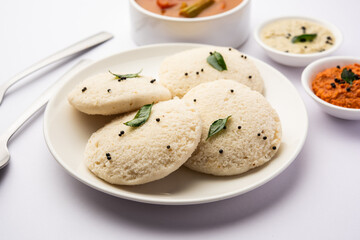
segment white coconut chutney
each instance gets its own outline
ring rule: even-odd
[[[267,45],[277,50],[289,53],[302,54],[306,54],[320,52],[325,51],[333,46],[336,40],[332,32],[323,26],[317,23],[311,21],[299,19],[282,19],[273,22],[267,25],[262,29],[261,34],[261,40]],[[300,41],[295,41],[294,37],[298,38],[304,38]],[[308,35],[304,37],[304,35]]]

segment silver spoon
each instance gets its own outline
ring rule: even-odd
[[[5,133],[0,136],[0,169],[6,165],[10,159],[10,154],[7,147],[8,142],[13,135],[28,119],[45,105],[53,94],[63,85],[65,80],[70,76],[81,69],[89,64],[90,60],[82,60],[77,64],[68,72],[60,79],[41,95],[22,115],[9,127]]]
[[[39,70],[44,67],[48,65],[64,58],[80,52],[89,48],[93,47],[113,38],[112,34],[105,32],[101,32],[81,41],[70,46],[40,61],[19,73],[13,77],[6,83],[0,86],[0,105],[8,88],[23,78],[34,72]]]

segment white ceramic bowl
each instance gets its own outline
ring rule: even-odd
[[[328,68],[334,67],[338,65],[342,66],[355,63],[360,63],[360,57],[348,57],[336,56],[334,57],[329,57],[318,60],[312,63],[305,68],[303,72],[301,77],[303,86],[308,95],[312,97],[315,101],[321,108],[322,110],[331,115],[339,118],[351,120],[360,120],[360,109],[355,109],[342,107],[331,104],[321,99],[314,94],[311,84],[317,73],[318,73]]]
[[[232,47],[237,48],[246,40],[249,34],[250,18],[250,4],[251,0],[244,0],[236,7],[226,12],[207,17],[191,18],[180,18],[164,16],[151,12],[138,5],[135,0],[129,0],[131,24],[131,33],[135,42],[140,45],[157,43],[176,42],[185,42],[200,43]]]
[[[298,67],[302,67],[307,65],[313,61],[322,58],[331,54],[338,49],[341,44],[342,44],[343,38],[342,34],[338,28],[332,24],[324,21],[313,18],[300,16],[286,16],[282,17],[276,18],[266,21],[258,26],[254,32],[254,36],[257,42],[265,51],[270,58],[279,63],[290,66]],[[263,28],[269,24],[282,19],[300,19],[314,22],[319,24],[329,29],[333,33],[335,38],[335,42],[333,46],[327,50],[322,52],[307,54],[300,54],[286,53],[275,49],[265,44],[261,39],[261,32]]]

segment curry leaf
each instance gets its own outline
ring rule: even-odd
[[[342,80],[343,80],[351,85],[352,85],[353,81],[356,80],[360,79],[359,75],[357,75],[353,72],[351,71],[353,70],[344,68],[341,74],[341,76]]]
[[[208,136],[206,140],[210,138],[210,137],[223,130],[226,126],[226,124],[228,120],[231,116],[231,115],[226,118],[222,119],[219,119],[213,122],[210,127],[208,132]]]
[[[303,35],[298,35],[293,37],[291,41],[293,42],[291,43],[307,42],[312,42],[317,36],[317,34],[301,34]]]
[[[109,69],[109,73],[115,76],[117,78],[115,79],[126,80],[128,78],[137,78],[141,76],[139,75],[142,71],[141,69],[139,72],[131,74],[125,74],[121,75],[112,73]]]
[[[153,104],[154,103],[145,105],[138,111],[133,120],[124,123],[124,124],[131,127],[136,127],[140,126],[145,123],[148,119],[150,115]]]
[[[208,56],[207,61],[212,67],[219,71],[222,71],[227,70],[227,67],[222,55],[219,53],[215,51],[214,53],[210,53],[210,56]]]

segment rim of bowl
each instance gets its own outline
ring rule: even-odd
[[[263,22],[256,27],[254,33],[254,37],[258,44],[268,51],[284,56],[289,57],[303,58],[316,57],[322,57],[326,55],[331,54],[339,48],[343,41],[343,35],[339,28],[333,24],[329,22],[319,19],[311,17],[306,16],[292,15],[288,15],[269,19]],[[286,53],[279,50],[273,48],[267,45],[261,40],[260,35],[262,29],[267,25],[271,23],[283,19],[299,19],[311,21],[322,25],[327,28],[335,35],[336,41],[334,45],[329,49],[322,52],[310,53],[304,54]]]
[[[310,82],[312,81],[311,77],[311,73],[313,69],[326,63],[330,61],[337,60],[347,60],[360,63],[360,58],[358,57],[344,56],[331,56],[333,57],[328,57],[317,60],[308,65],[303,71],[301,77],[302,85],[308,95],[312,97],[315,101],[330,108],[336,109],[337,110],[350,112],[359,113],[360,115],[360,109],[352,108],[348,108],[335,105],[334,105],[323,100],[317,96],[309,86]]]
[[[222,13],[217,14],[209,16],[196,18],[181,18],[165,16],[157,14],[147,10],[139,5],[136,1],[137,0],[129,0],[130,4],[136,9],[144,14],[145,14],[151,17],[163,20],[175,22],[203,22],[213,20],[224,17],[240,10],[244,8],[249,4],[251,0],[243,0],[235,7],[229,10]]]

